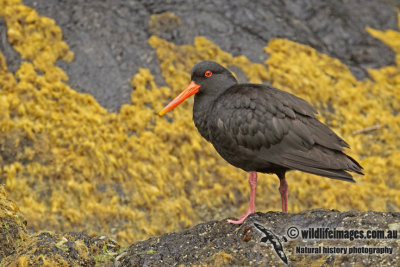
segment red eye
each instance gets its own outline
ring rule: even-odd
[[[213,71],[207,70],[204,75],[206,76],[204,77],[211,77],[213,73],[211,72]]]

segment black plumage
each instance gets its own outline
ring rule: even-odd
[[[331,178],[352,181],[352,176],[345,171],[355,172],[362,174],[362,168],[354,159],[346,155],[342,150],[349,145],[315,117],[317,111],[304,100],[289,93],[275,88],[266,84],[239,84],[229,71],[216,63],[208,60],[195,65],[192,72],[192,80],[201,86],[195,97],[193,112],[193,117],[195,124],[202,136],[211,142],[220,155],[231,164],[246,171],[254,171],[266,173],[283,172],[294,169]],[[210,77],[204,77],[205,70],[211,70],[214,74]],[[215,84],[212,76],[221,76],[215,78]]]
[[[192,85],[196,86],[195,99],[193,109],[193,120],[201,135],[211,143],[222,157],[231,164],[246,171],[252,172],[273,173],[277,174],[281,181],[282,208],[287,210],[287,184],[285,180],[285,173],[290,170],[297,170],[331,178],[354,182],[350,172],[362,174],[362,167],[352,158],[344,153],[344,148],[349,147],[347,143],[333,132],[329,127],[319,121],[315,115],[317,111],[304,100],[289,93],[275,88],[266,84],[239,84],[229,71],[217,63],[210,61],[204,61],[195,65],[192,70]],[[254,190],[257,178],[256,174],[253,180]],[[252,213],[251,202],[248,213]],[[166,108],[167,111],[173,108]]]
[[[254,171],[268,173],[281,172],[294,169],[331,178],[353,181],[352,176],[345,171],[361,172],[361,167],[354,159],[344,154],[343,149],[349,145],[315,117],[315,111],[307,102],[288,93],[274,88],[268,85],[242,84],[237,84],[228,88],[212,102],[206,116],[208,118],[206,123],[195,123],[201,126],[200,132],[208,132],[205,135],[222,157],[233,165],[247,171]],[[240,99],[240,106],[235,102]]]

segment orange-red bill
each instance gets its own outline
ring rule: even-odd
[[[160,117],[161,116],[165,114],[177,106],[187,98],[194,94],[195,94],[199,91],[200,85],[196,84],[195,82],[191,81],[189,85],[176,97],[166,106],[159,112]]]

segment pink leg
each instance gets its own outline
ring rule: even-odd
[[[253,171],[251,171],[249,177],[250,190],[250,194],[249,207],[246,213],[238,218],[238,220],[230,220],[229,218],[228,222],[234,224],[242,224],[247,217],[251,214],[255,212],[255,199],[257,180],[257,172]]]
[[[281,178],[280,176],[280,185],[279,190],[281,195],[282,205],[282,212],[288,212],[288,185],[284,176]]]

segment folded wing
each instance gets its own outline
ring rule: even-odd
[[[362,168],[355,160],[343,153],[344,148],[349,145],[315,117],[316,110],[304,100],[286,92],[271,87],[267,85],[256,85],[250,84],[242,86],[233,86],[221,95],[215,102],[210,111],[209,132],[212,142],[218,144],[225,149],[238,145],[246,154],[254,156],[258,161],[275,164],[290,169],[294,169],[332,178],[353,181],[352,176],[345,171],[355,172],[362,174]]]

